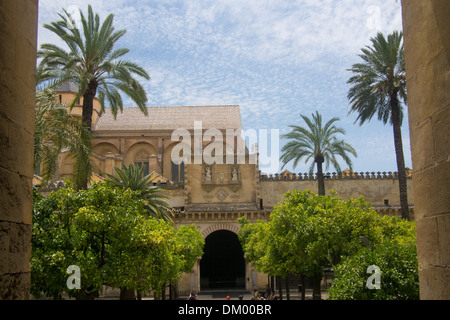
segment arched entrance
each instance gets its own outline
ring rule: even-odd
[[[227,230],[219,230],[210,234],[205,240],[204,254],[200,263],[200,290],[217,289],[245,289],[245,265],[244,254],[240,243],[236,234]]]

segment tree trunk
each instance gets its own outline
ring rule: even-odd
[[[97,89],[98,85],[95,81],[91,81],[86,91],[83,95],[82,117],[82,122],[86,128],[90,131],[92,130],[92,124],[93,104]]]
[[[75,299],[78,300],[94,300],[94,299],[99,297],[99,291],[90,291],[94,288],[85,286],[76,294],[75,295]]]
[[[302,285],[301,292],[301,300],[305,300],[306,298],[306,277],[303,273],[301,276],[301,287]]]
[[[289,283],[289,275],[287,275],[285,279],[286,289],[286,299],[289,300],[290,300],[290,296]]]
[[[275,293],[276,289],[275,291],[275,281],[273,276],[271,276],[270,279],[270,287],[272,292]]]
[[[135,291],[134,289],[120,288],[120,300],[136,300]]]
[[[400,114],[399,103],[396,95],[391,97],[391,116],[393,128],[396,157],[397,162],[398,174],[399,185],[400,201],[402,218],[408,220],[410,219],[409,214],[409,209],[407,193],[407,182],[403,149]]]
[[[93,104],[97,89],[98,85],[95,81],[91,81],[86,91],[83,96],[82,117],[82,123],[86,129],[90,132],[92,132],[92,124]],[[77,178],[76,189],[79,190],[85,190],[88,188],[89,178],[91,177],[84,176]],[[90,135],[89,137],[81,137],[84,139],[92,139]],[[89,159],[84,159],[89,162],[91,154],[89,154]],[[91,149],[89,153],[93,151]]]
[[[282,278],[279,276],[277,276],[277,283],[279,291],[279,296],[280,300],[283,300],[282,284]]]
[[[313,300],[321,300],[321,287],[322,273],[318,273],[314,275],[313,280]]]
[[[315,161],[317,165],[318,185],[318,195],[320,196],[324,196],[325,194],[325,188],[323,172],[322,165],[324,162],[324,157],[322,156],[316,156]]]
[[[162,290],[161,296],[161,300],[166,300],[166,284],[163,284],[162,287],[161,292]]]

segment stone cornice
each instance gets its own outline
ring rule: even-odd
[[[254,222],[258,220],[269,220],[271,214],[274,208],[266,208],[265,210],[247,211],[235,211],[213,212],[206,212],[208,211],[200,212],[176,211],[174,213],[174,219],[176,223],[196,223],[219,222],[232,222],[236,223],[238,218],[245,217],[250,221]],[[401,217],[401,210],[400,206],[381,206],[379,207],[373,207],[380,215],[384,215]],[[410,210],[411,220],[414,220],[414,206],[410,206]]]
[[[216,212],[198,212],[176,211],[174,214],[174,221],[177,223],[197,223],[225,221],[232,222],[237,222],[238,218],[245,217],[250,221],[263,220],[268,220],[272,211],[262,210],[257,211],[238,211]]]

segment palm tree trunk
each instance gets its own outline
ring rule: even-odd
[[[82,117],[82,123],[86,129],[90,132],[92,131],[92,124],[93,104],[97,89],[98,85],[96,82],[91,82],[83,96]],[[86,190],[88,187],[89,179],[90,177],[84,175],[76,178],[77,183],[76,184],[76,190]],[[81,161],[85,163],[89,161],[91,154],[82,154],[89,158]],[[91,139],[90,135],[89,137],[84,137],[87,139]],[[91,149],[89,153],[92,151]]]
[[[324,162],[324,157],[322,156],[317,156],[315,159],[316,164],[317,164],[318,184],[318,195],[320,196],[324,196],[325,194],[325,190],[324,177],[323,172],[322,165]]]
[[[98,86],[96,82],[91,82],[83,96],[82,117],[82,122],[86,128],[90,131],[92,130],[92,124],[93,104],[97,89]]]
[[[398,169],[399,189],[400,196],[401,214],[403,219],[409,220],[409,209],[407,193],[407,182],[404,157],[403,150],[400,115],[399,103],[396,95],[391,97],[391,115],[393,127],[395,149]]]

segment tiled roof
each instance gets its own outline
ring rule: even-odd
[[[55,90],[57,92],[70,92],[77,93],[79,89],[79,86],[76,84],[72,82],[64,82],[55,87],[54,91]]]
[[[148,116],[146,116],[136,107],[123,107],[123,113],[118,113],[116,121],[113,117],[109,108],[107,108],[98,121],[94,128],[94,131],[131,131],[154,130],[173,130],[178,128],[182,128],[190,130],[194,129],[194,121],[202,121],[202,129],[212,128],[223,129],[241,129],[240,107],[236,105],[231,106],[175,106],[153,107],[148,107]]]

